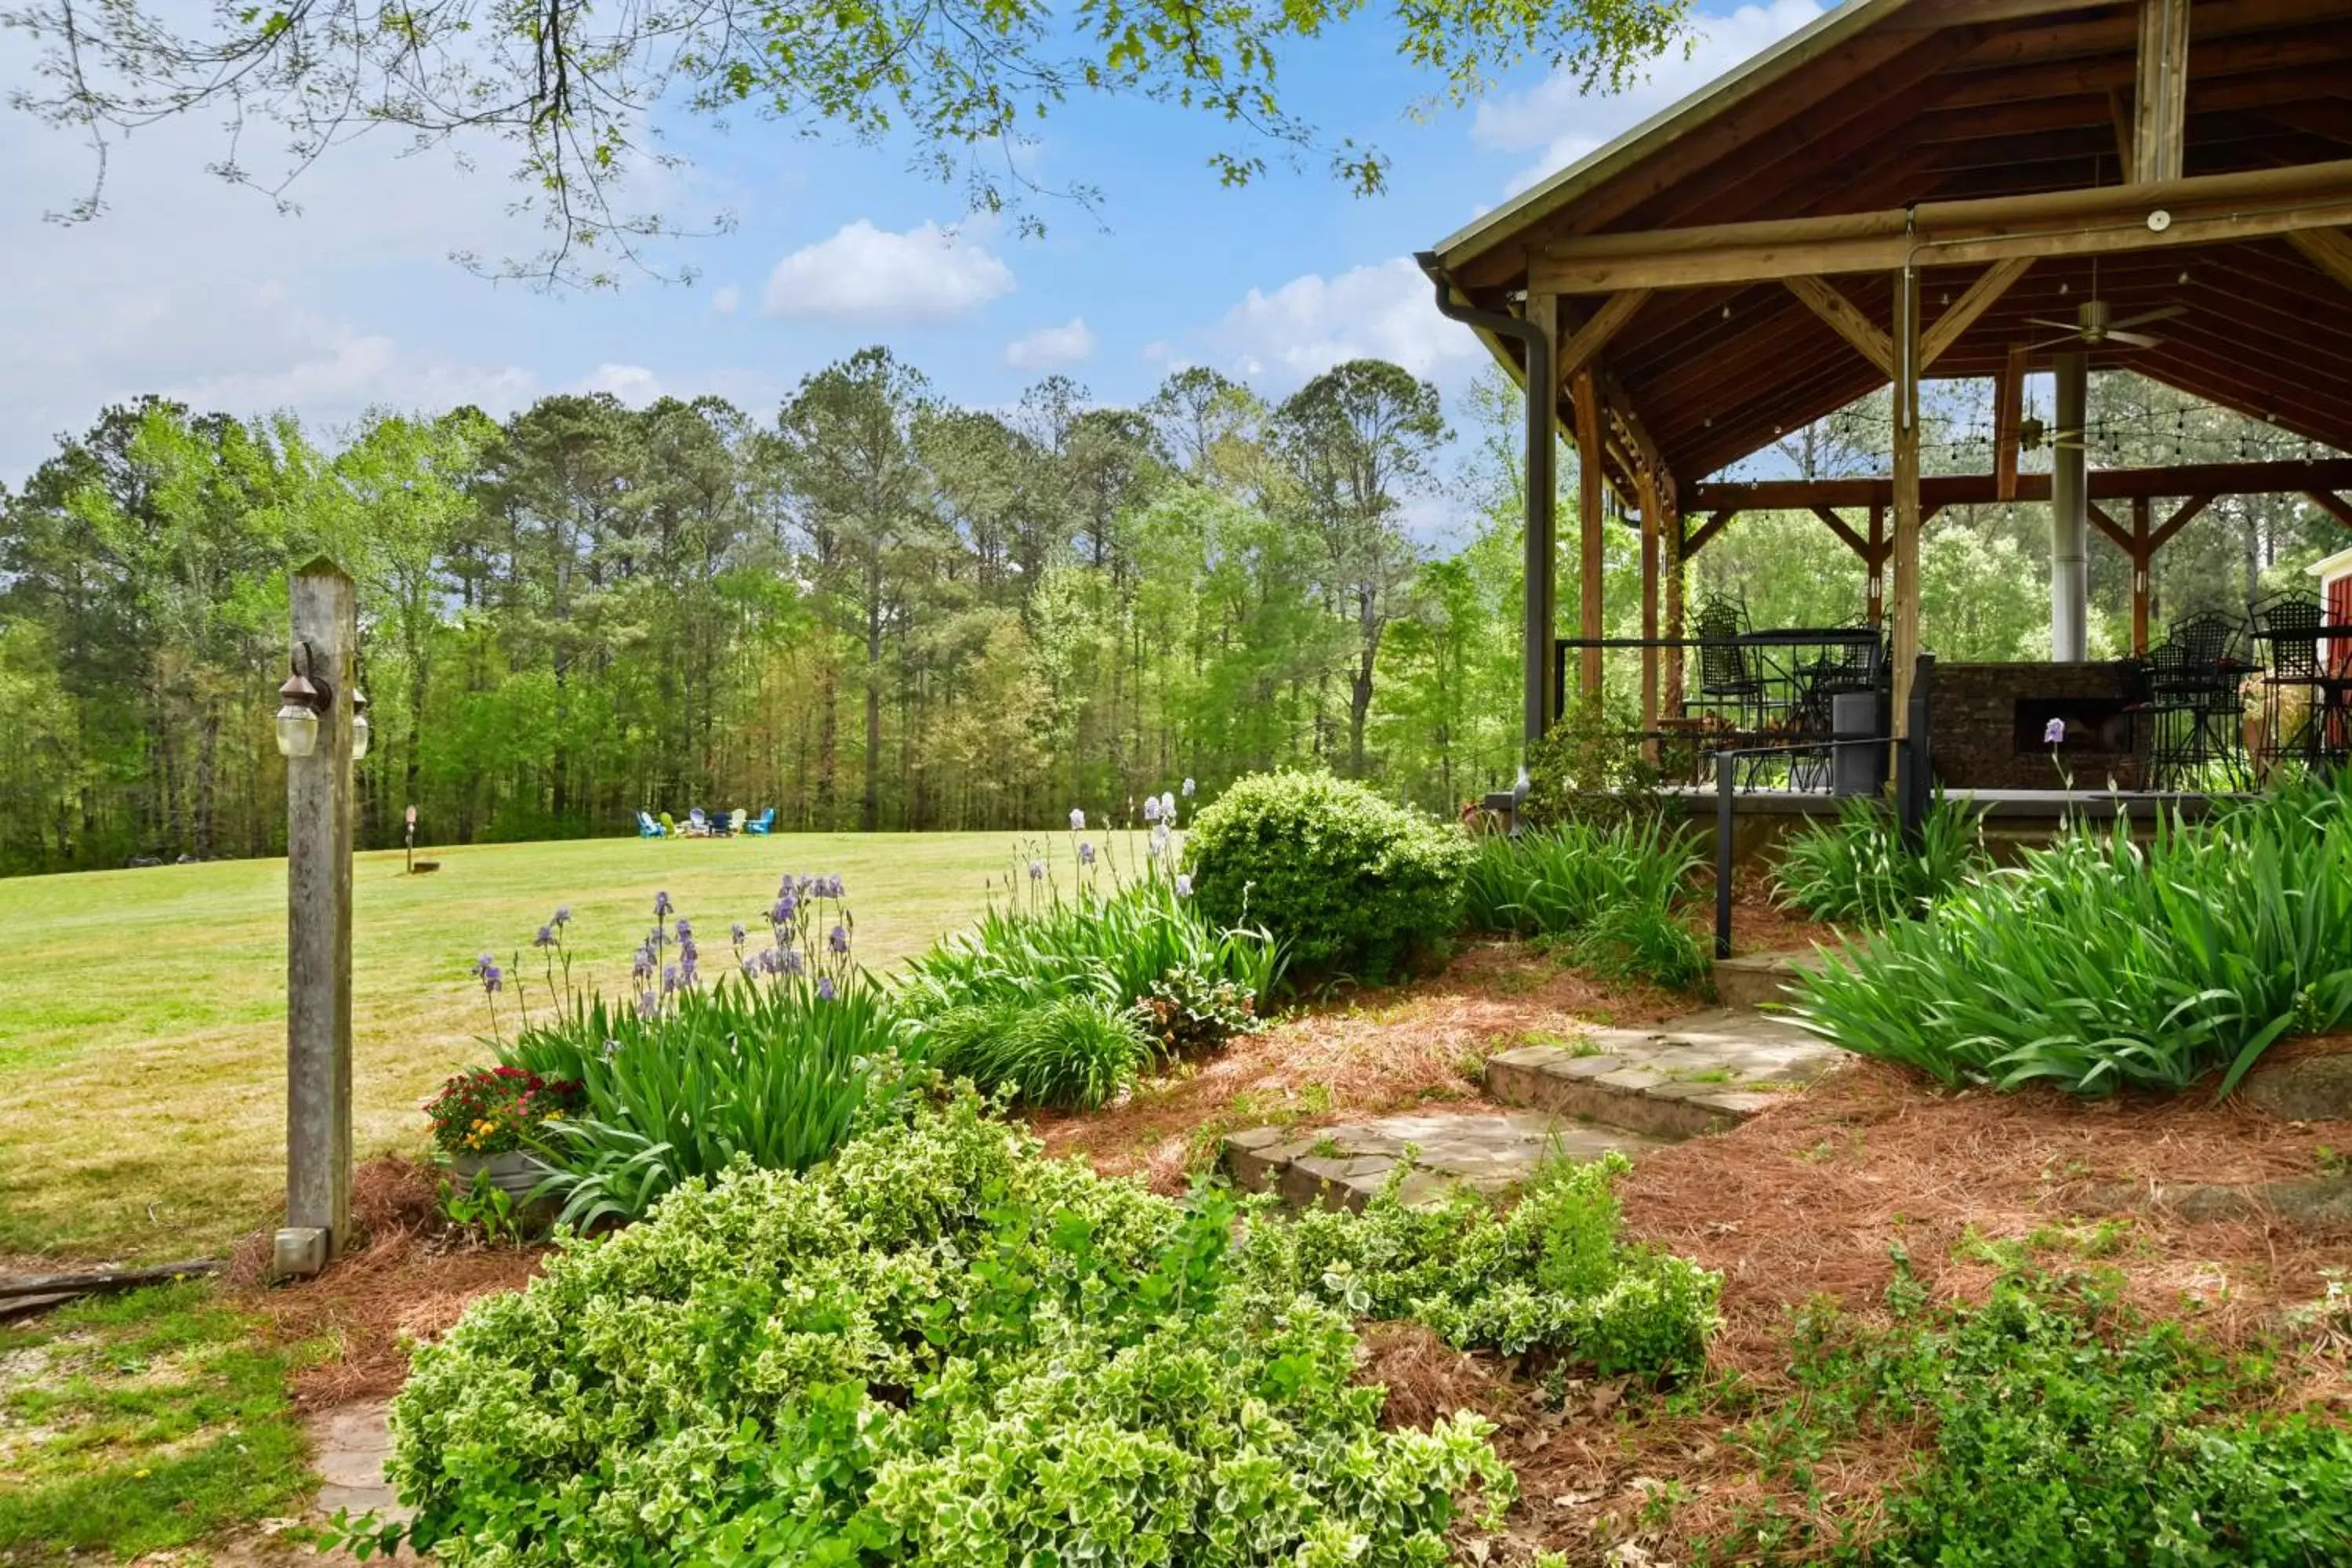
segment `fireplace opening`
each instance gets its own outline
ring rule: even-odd
[[[2019,698],[2014,704],[2014,749],[2018,755],[2046,754],[2053,749],[2048,734],[2053,720],[2063,722],[2063,738],[2055,748],[2061,755],[2126,756],[2134,751],[2134,726],[2128,700],[2121,698],[2085,697],[2082,698]]]

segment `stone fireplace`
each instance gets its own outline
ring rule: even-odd
[[[1936,779],[1948,788],[2056,790],[2063,787],[2061,766],[2076,790],[2138,789],[2145,741],[2134,710],[2139,699],[2132,666],[2119,662],[1938,664],[1935,673],[1931,736]],[[2054,762],[2045,735],[2053,720],[2063,721],[2064,735]]]

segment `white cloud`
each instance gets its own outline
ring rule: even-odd
[[[929,222],[903,233],[877,229],[869,220],[859,218],[828,238],[798,250],[778,261],[767,282],[762,307],[768,315],[901,322],[939,321],[963,315],[1011,291],[1015,285],[1011,268],[987,248]]]
[[[1479,362],[1482,353],[1474,333],[1437,314],[1429,281],[1409,258],[1400,258],[1380,265],[1359,267],[1328,279],[1318,274],[1301,275],[1269,294],[1255,289],[1213,329],[1211,336],[1240,375],[1285,386],[1297,385],[1342,361],[1367,356],[1391,360],[1424,377],[1446,379]]]
[[[1066,324],[1038,328],[1005,345],[1003,362],[1012,368],[1026,371],[1060,370],[1079,364],[1091,357],[1097,345],[1097,336],[1081,317],[1074,316]]]
[[[652,371],[645,366],[607,363],[599,365],[582,384],[582,390],[592,393],[607,393],[631,407],[643,407],[664,395],[664,388]]]
[[[1656,62],[1647,79],[1621,94],[1586,97],[1573,78],[1558,72],[1529,90],[1482,102],[1473,123],[1473,138],[1486,145],[1508,152],[1536,151],[1539,155],[1512,176],[1507,190],[1515,195],[1587,155],[1631,128],[1694,92],[1752,56],[1821,16],[1825,8],[1818,0],[1770,0],[1743,5],[1730,14],[1693,17],[1694,46],[1687,56],[1677,49]]]
[[[732,314],[739,307],[740,296],[740,289],[735,285],[730,284],[719,288],[712,296],[712,307],[717,312],[723,315]]]

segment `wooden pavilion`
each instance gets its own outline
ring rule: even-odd
[[[1579,450],[1580,688],[1600,689],[1604,486],[1640,519],[1643,637],[1681,635],[1683,565],[1746,509],[1812,510],[1866,563],[1870,618],[1890,620],[1897,734],[1920,642],[1917,570],[1921,522],[1947,504],[2049,499],[2053,512],[2053,660],[2083,659],[2088,533],[2094,527],[2133,561],[2135,651],[2147,649],[2150,558],[2217,495],[2305,494],[2352,526],[2352,458],[2089,472],[2081,437],[2087,372],[2124,367],[2341,452],[2352,442],[2352,0],[1853,0],[1421,256],[1445,313],[1474,327],[1529,391],[1526,724],[1532,740],[1554,714],[1555,429]],[[1725,484],[1709,476],[1885,384],[1894,387],[1889,476]],[[1919,384],[1972,376],[1996,382],[1993,471],[1922,479]],[[2053,474],[2018,472],[2024,376],[2047,368],[2058,377]],[[1672,648],[1644,648],[1641,686],[1644,730],[1679,700],[1680,661]],[[2053,347],[2052,320],[2077,329]]]

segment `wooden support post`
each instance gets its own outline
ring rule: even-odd
[[[2137,66],[2132,134],[2132,179],[2137,183],[2180,179],[2184,163],[2190,0],[2141,0]]]
[[[2031,350],[2028,345],[2019,344],[2009,349],[2005,368],[1996,388],[1994,421],[1995,468],[1995,498],[2004,502],[2016,499],[2020,453],[2024,381]]]
[[[2150,596],[2153,547],[2151,536],[2151,498],[2132,497],[2131,539],[2132,648],[2135,657],[2146,657],[2149,645]]]
[[[1676,643],[1685,636],[1685,576],[1683,521],[1677,510],[1671,510],[1662,518],[1664,624],[1664,637]],[[1661,695],[1662,712],[1680,718],[1684,710],[1684,650],[1677,645],[1665,649]]]
[[[1892,639],[1895,729],[1898,738],[1908,736],[1910,694],[1920,642],[1919,629],[1921,499],[1919,395],[1918,391],[1919,281],[1916,269],[1907,267],[1894,274],[1893,343],[1896,373],[1893,382],[1893,466],[1894,535],[1892,549],[1895,601]]]
[[[1588,701],[1598,700],[1602,685],[1602,651],[1596,643],[1604,635],[1602,582],[1604,567],[1603,467],[1600,397],[1595,377],[1589,366],[1573,379],[1575,437],[1579,457],[1579,491],[1580,531],[1580,635],[1588,644],[1582,650],[1579,694]]]
[[[1555,643],[1558,635],[1556,516],[1558,490],[1557,396],[1539,391],[1530,379],[1529,397],[1543,397],[1546,405],[1540,438],[1531,422],[1525,461],[1528,490],[1528,524],[1523,553],[1525,579],[1526,739],[1530,744],[1545,732],[1559,707]],[[1558,295],[1531,291],[1526,299],[1526,319],[1543,332],[1556,353],[1559,336],[1559,300]],[[1548,374],[1543,379],[1556,387],[1556,379]]]
[[[1641,652],[1641,721],[1646,754],[1654,760],[1654,736],[1659,718],[1659,663],[1654,640],[1659,637],[1660,584],[1659,578],[1661,489],[1654,475],[1646,467],[1638,471],[1636,479],[1641,512],[1641,635],[1646,643]]]
[[[294,668],[327,698],[311,753],[288,759],[288,1177],[286,1226],[276,1235],[275,1263],[280,1273],[317,1273],[349,1241],[352,1143],[352,677],[358,648],[353,582],[323,556],[299,570],[289,582]]]
[[[1887,543],[1885,533],[1885,508],[1874,503],[1869,509],[1869,521],[1866,587],[1867,620],[1872,626],[1880,626],[1884,625],[1885,568]]]

